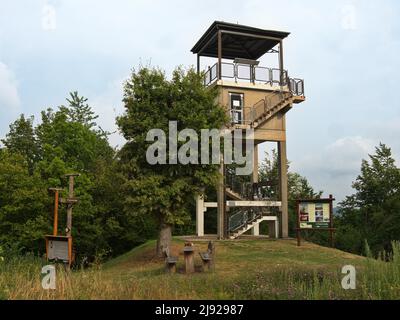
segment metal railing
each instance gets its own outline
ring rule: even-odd
[[[278,186],[278,182],[266,181],[259,183],[252,183],[251,176],[237,176],[235,173],[235,165],[230,165],[226,167],[225,182],[226,187],[230,189],[244,200],[253,201],[279,201]],[[250,207],[243,207],[241,208],[231,208],[228,223],[229,232],[231,233],[244,227],[252,223],[264,215],[278,215],[279,208]]]
[[[229,111],[229,115],[231,119],[231,123],[233,124],[246,125],[251,125],[254,121],[254,112],[253,108],[249,107],[244,107],[240,110],[236,109],[230,109]]]
[[[279,91],[275,91],[272,95],[267,96],[266,98],[259,101],[251,107],[244,107],[240,110],[232,109],[229,110],[229,114],[231,118],[231,124],[247,125],[251,125],[252,124],[263,115],[273,108],[278,104],[286,99],[291,97],[291,93]]]
[[[224,78],[233,79],[237,82],[238,80],[247,81],[253,83],[259,83],[268,84],[272,86],[288,86],[290,91],[295,95],[304,96],[304,80],[296,78],[289,78],[287,69],[283,71],[282,80],[281,77],[281,70],[277,68],[270,68],[237,63],[231,63],[221,62],[221,77]],[[211,84],[218,79],[218,63],[216,63],[205,72],[204,81],[204,85],[207,86]]]
[[[232,165],[227,165],[226,167],[225,182],[226,186],[243,199],[248,200],[252,199],[252,187],[251,176],[242,176],[236,175],[236,165],[234,164]]]
[[[226,187],[230,189],[235,193],[239,195],[242,199],[252,201],[278,201],[278,183],[275,181],[261,182],[253,183],[251,180],[251,176],[240,176],[236,175],[235,169],[235,165],[228,165],[226,168],[225,181]]]
[[[262,214],[262,210],[254,208],[244,209],[239,209],[237,213],[232,214],[229,218],[228,229],[229,227],[229,232],[233,232],[245,227],[258,219],[262,217],[263,213]]]
[[[305,95],[304,90],[304,80],[295,78],[290,78],[289,81],[289,86],[290,90],[294,95],[299,96],[303,96]]]

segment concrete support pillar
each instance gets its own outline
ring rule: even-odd
[[[278,142],[278,148],[279,182],[280,199],[282,203],[281,213],[282,211],[281,222],[281,234],[282,238],[288,238],[288,189],[287,166],[286,141]]]
[[[254,148],[253,169],[252,180],[253,183],[255,183],[259,182],[259,175],[258,168],[259,170],[258,152],[258,145],[255,145]]]
[[[219,174],[220,172],[220,175],[217,187],[217,204],[218,202],[217,209],[217,231],[218,239],[221,240],[225,238],[225,227],[226,205],[225,194],[224,171],[224,162],[223,155],[221,155],[221,160]]]
[[[279,220],[275,220],[277,221],[268,221],[268,230],[269,236],[272,240],[273,239],[279,238]]]
[[[204,195],[198,195],[196,199],[196,233],[198,237],[203,237],[204,235]]]
[[[255,236],[259,236],[260,234],[260,224],[259,224],[255,226],[254,227],[252,230],[252,235]]]

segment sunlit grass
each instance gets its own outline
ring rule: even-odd
[[[178,273],[171,275],[165,274],[163,262],[154,257],[155,242],[149,242],[116,259],[102,265],[96,265],[89,268],[67,272],[61,267],[57,267],[57,290],[44,290],[41,285],[41,268],[48,262],[32,257],[12,258],[0,263],[0,299],[400,299],[400,245],[394,244],[394,253],[390,262],[386,262],[357,256],[307,243],[298,249],[294,241],[279,241],[257,240],[229,241],[216,243],[216,272],[200,272],[193,275],[183,274],[183,241],[175,238],[171,251],[173,255],[179,256]],[[357,289],[345,291],[341,286],[341,267],[351,264],[357,268]],[[206,251],[207,242],[195,242],[196,251]],[[196,254],[196,265],[201,266],[200,258]]]

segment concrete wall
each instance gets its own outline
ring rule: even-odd
[[[244,120],[249,120],[247,116],[250,112],[251,108],[256,104],[262,100],[273,95],[273,91],[267,89],[266,86],[257,86],[250,84],[235,84],[224,81],[216,84],[219,88],[220,92],[219,97],[219,103],[226,107],[228,113],[230,109],[230,100],[229,93],[233,93],[244,94]],[[274,116],[267,122],[255,130],[255,136],[256,144],[266,141],[286,141],[286,123],[284,114],[279,113]]]

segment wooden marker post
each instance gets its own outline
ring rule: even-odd
[[[296,202],[296,206],[297,222],[296,237],[297,235],[297,246],[300,247],[301,245],[301,237],[300,220],[299,209],[299,205],[300,201],[298,199]]]
[[[329,206],[330,204],[330,244],[333,249],[334,247],[334,233],[335,231],[333,223],[333,202],[335,199],[334,200],[333,195],[329,195],[330,202]]]
[[[66,176],[69,178],[69,193],[68,198],[59,198],[59,192],[63,189],[55,188],[48,189],[55,193],[54,213],[53,234],[45,236],[46,242],[46,255],[48,260],[64,263],[68,271],[74,260],[74,255],[72,247],[72,237],[71,233],[72,227],[72,209],[75,204],[78,203],[78,199],[74,198],[74,178],[80,175],[78,174],[70,174]],[[67,219],[66,236],[58,236],[58,210],[59,204],[65,204],[67,208]]]
[[[80,176],[80,174],[67,174],[66,177],[68,177],[69,181],[69,189],[67,203],[67,225],[66,232],[67,236],[71,236],[72,230],[72,213],[73,205],[72,201],[74,198],[74,178]]]
[[[61,188],[49,188],[49,191],[53,191],[55,195],[54,208],[54,213],[53,232],[53,236],[57,236],[58,234],[58,216],[59,198],[59,191],[63,191],[62,190]]]
[[[194,248],[192,243],[185,243],[184,251],[185,269],[186,274],[191,274],[195,272],[194,257]]]

